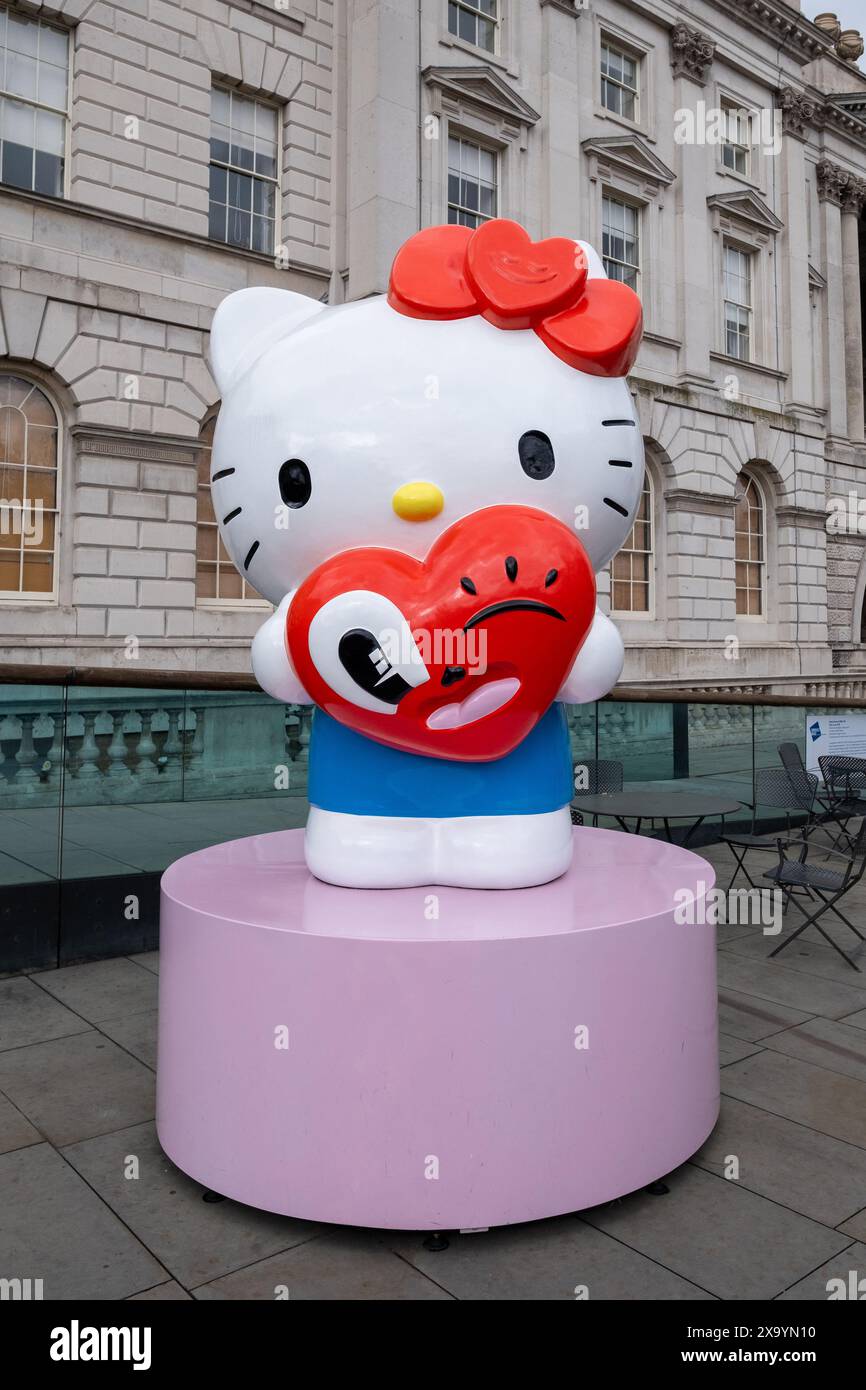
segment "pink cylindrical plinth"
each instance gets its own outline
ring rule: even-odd
[[[302,831],[281,832],[222,844],[179,860],[163,875],[157,1123],[161,1144],[175,1164],[211,1189],[253,1206],[310,1220],[387,1228],[450,1229],[515,1223],[583,1209],[639,1188],[672,1170],[699,1147],[715,1124],[719,1103],[714,926],[674,921],[676,890],[693,890],[700,922],[702,897],[715,883],[712,867],[691,852],[652,839],[603,830],[577,829],[573,867],[563,878],[541,887],[506,891],[424,888],[376,891],[337,888],[313,879],[303,865]]]

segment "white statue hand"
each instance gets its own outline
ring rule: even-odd
[[[258,630],[253,641],[251,654],[253,673],[261,688],[274,698],[285,703],[298,704],[313,704],[311,699],[301,685],[290,663],[286,645],[286,624],[287,616],[295,590],[284,597],[275,613]]]
[[[597,608],[590,630],[556,699],[565,703],[578,704],[593,702],[609,692],[619,679],[624,661],[624,646],[618,630],[608,617]]]

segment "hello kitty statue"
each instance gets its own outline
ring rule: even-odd
[[[595,701],[615,685],[624,652],[615,626],[597,609],[594,577],[626,539],[640,501],[644,469],[642,442],[626,379],[642,333],[640,303],[631,288],[608,279],[593,248],[561,237],[534,244],[516,223],[495,219],[476,229],[442,225],[413,235],[395,258],[388,294],[334,308],[282,289],[253,288],[225,298],[214,318],[210,353],[222,400],[213,449],[212,496],[224,543],[245,580],[278,607],[253,640],[253,668],[260,685],[279,701],[316,704],[310,753],[306,863],[316,877],[341,886],[383,888],[433,884],[504,889],[545,883],[566,872],[571,859],[573,775],[562,703]]]

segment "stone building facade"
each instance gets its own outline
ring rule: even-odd
[[[792,0],[402,0],[0,0],[15,35],[14,135],[35,111],[33,162],[16,135],[8,171],[0,150],[0,394],[0,407],[35,451],[29,473],[50,503],[50,440],[56,438],[57,479],[39,556],[19,537],[17,591],[9,582],[14,537],[0,536],[0,644],[4,661],[197,669],[248,670],[248,642],[267,610],[221,563],[206,486],[208,433],[218,400],[207,366],[207,330],[215,306],[230,289],[274,283],[335,302],[383,291],[394,250],[421,225],[499,215],[518,219],[535,237],[566,233],[590,240],[644,301],[647,333],[632,379],[649,460],[642,519],[602,590],[626,638],[628,682],[858,696],[866,691],[866,646],[860,641],[866,577],[866,484],[862,328],[866,257],[862,216],[866,187],[866,77],[856,65],[857,37],[810,23]],[[67,106],[57,98],[65,38]]]

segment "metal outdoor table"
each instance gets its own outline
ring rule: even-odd
[[[725,816],[742,810],[742,803],[730,797],[692,792],[660,791],[624,791],[597,795],[578,795],[571,804],[574,809],[592,816],[606,815],[614,818],[624,831],[629,831],[626,820],[636,820],[635,833],[640,833],[642,820],[663,821],[668,841],[672,840],[670,821],[678,819],[694,819],[683,842],[687,845],[706,817],[721,816],[723,827]]]

